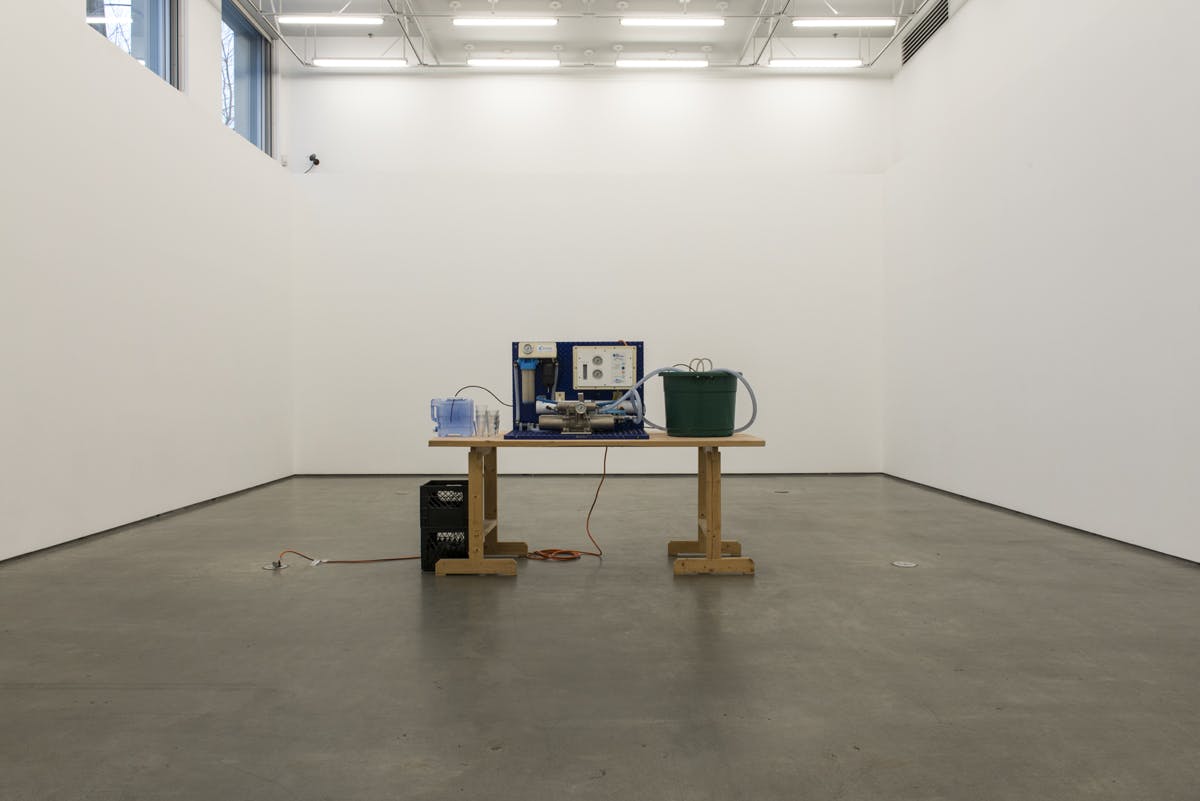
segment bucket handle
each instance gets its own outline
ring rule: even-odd
[[[745,386],[752,402],[752,411],[750,419],[747,423],[734,429],[733,433],[740,433],[750,428],[756,420],[758,411],[756,396],[752,388],[741,372],[727,368],[712,367],[711,371],[727,373],[732,375]],[[662,373],[675,371],[674,366],[657,369],[648,374],[624,395],[612,403],[615,405],[633,396],[639,399],[634,401],[636,406],[640,404],[640,396],[635,395],[637,388],[653,377]],[[666,430],[664,426],[660,426],[646,419],[643,412],[640,408],[638,413],[646,426],[660,430]]]

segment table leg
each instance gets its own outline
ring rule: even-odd
[[[491,510],[495,511],[494,469],[495,465],[495,448],[471,447],[468,454],[468,555],[466,559],[441,559],[435,564],[436,575],[477,574],[516,575],[516,563],[513,558],[485,560],[485,541],[489,531],[494,531],[497,524],[495,518],[488,520],[485,515],[489,504],[485,465],[490,455],[493,468]]]
[[[484,556],[498,555],[523,556],[529,552],[526,542],[516,541],[499,541],[498,533],[497,447],[486,448],[483,465],[484,475],[484,517],[485,529]]]
[[[697,545],[702,545],[703,558],[677,558],[674,563],[675,575],[722,574],[754,575],[754,564],[752,559],[740,556],[725,556],[724,544],[721,538],[721,482],[720,453],[717,447],[700,448],[701,474],[699,496],[699,535]]]
[[[698,518],[697,525],[697,535],[695,540],[673,540],[668,543],[668,555],[673,556],[684,554],[706,554],[707,550],[705,535],[705,526],[708,515],[709,475],[708,456],[705,448],[698,448],[697,484],[698,488],[697,499]],[[721,553],[726,556],[741,556],[741,546],[737,541],[721,541]]]

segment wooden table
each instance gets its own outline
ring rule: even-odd
[[[753,575],[754,560],[741,556],[741,543],[723,539],[721,524],[721,476],[719,447],[764,447],[766,440],[747,434],[736,434],[729,437],[699,438],[670,437],[660,432],[654,432],[645,440],[592,439],[505,439],[501,436],[485,437],[450,437],[429,439],[429,445],[435,447],[468,447],[468,484],[469,506],[468,554],[466,559],[440,559],[435,566],[437,575],[468,574],[516,575],[516,558],[530,552],[525,542],[499,540],[497,480],[497,449],[502,448],[641,448],[690,447],[698,450],[697,534],[695,540],[671,540],[667,546],[668,555],[697,554],[701,556],[675,559],[674,566],[675,575],[718,574]]]

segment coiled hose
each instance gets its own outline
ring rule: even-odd
[[[635,409],[635,420],[643,423],[648,427],[659,430],[666,430],[665,426],[660,426],[645,418],[644,406],[640,394],[637,390],[650,379],[663,373],[672,372],[686,372],[673,365],[668,367],[659,368],[648,374],[619,398],[604,406],[600,411],[609,411],[628,401],[632,403]],[[733,375],[744,385],[750,397],[752,404],[752,414],[750,420],[744,425],[735,429],[733,433],[738,433],[749,429],[755,421],[757,416],[757,400],[753,389],[741,372],[727,368],[718,368],[714,367],[708,372],[721,372]]]

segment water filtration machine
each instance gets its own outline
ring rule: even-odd
[[[647,437],[640,409],[628,400],[617,402],[642,380],[644,371],[644,342],[618,340],[579,342],[522,341],[513,343],[513,426],[506,439],[559,439],[570,438],[643,439]]]

